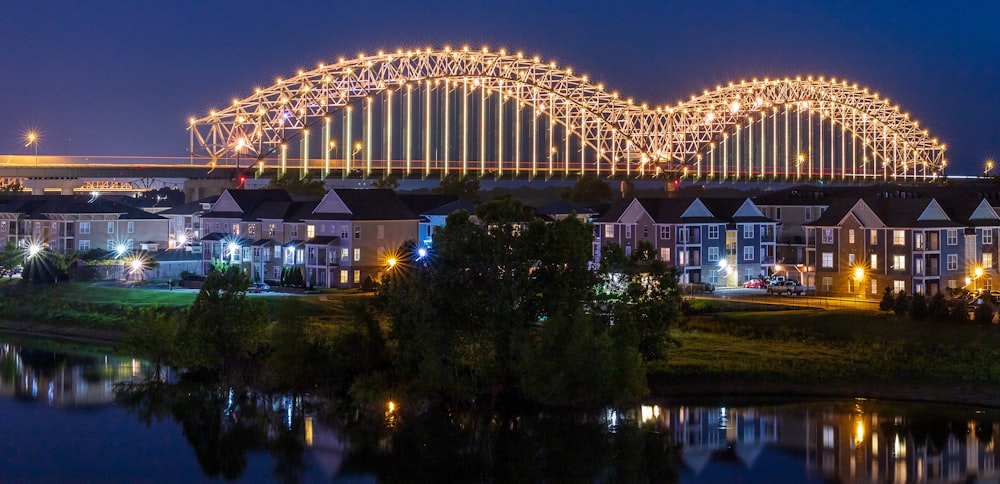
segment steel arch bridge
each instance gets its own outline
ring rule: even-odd
[[[301,174],[422,177],[451,174],[504,177],[572,176],[583,175],[638,177],[660,176],[707,180],[860,179],[934,179],[946,169],[945,147],[884,97],[836,79],[810,78],[752,80],[717,87],[678,105],[653,108],[627,100],[565,67],[505,51],[429,49],[344,58],[282,80],[200,118],[190,118],[190,154],[211,164],[247,162],[245,169],[299,169]]]

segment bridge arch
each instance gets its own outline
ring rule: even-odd
[[[328,174],[334,171],[428,176],[433,172],[504,176],[573,175],[588,173],[611,176],[685,175],[702,179],[935,177],[945,168],[944,146],[887,100],[842,81],[807,78],[754,81],[719,87],[671,107],[653,109],[626,100],[566,68],[521,55],[499,51],[444,48],[361,55],[298,73],[199,118],[190,119],[191,157],[208,157],[213,164],[245,155],[259,163],[277,163]],[[287,159],[293,141],[298,141],[298,157]]]

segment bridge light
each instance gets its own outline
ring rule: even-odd
[[[507,54],[505,49],[500,49],[499,53],[501,54],[499,55],[503,55],[505,56]]]
[[[462,48],[463,52],[468,52],[469,50],[469,49],[468,45],[462,45],[464,46]]]
[[[190,117],[189,119],[189,123],[192,125],[193,125],[197,122],[196,121],[194,117]]]

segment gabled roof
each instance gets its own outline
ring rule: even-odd
[[[306,219],[380,220],[418,220],[417,216],[405,206],[392,189],[351,189],[339,188],[330,191]]]
[[[15,213],[21,214],[30,219],[48,219],[53,215],[105,214],[110,215],[117,215],[120,220],[147,220],[165,219],[163,217],[120,202],[107,197],[93,197],[89,195],[17,195],[0,199],[0,212]]]
[[[340,237],[336,236],[317,236],[312,238],[305,241],[305,245],[329,245],[338,241],[339,243]]]

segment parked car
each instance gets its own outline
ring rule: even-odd
[[[251,284],[248,290],[249,293],[253,293],[270,292],[271,288],[267,283],[261,282],[256,282]]]
[[[752,278],[743,283],[743,288],[751,288],[758,289],[767,287],[767,283],[759,278]]]
[[[767,294],[777,294],[790,295],[794,294],[799,295],[804,295],[807,290],[805,286],[800,285],[797,281],[791,280],[786,280],[786,281],[768,286],[767,290]]]

